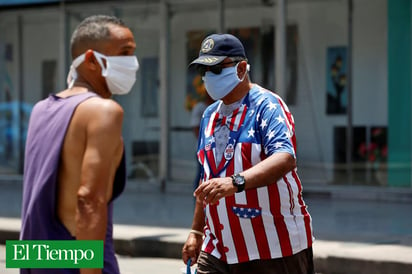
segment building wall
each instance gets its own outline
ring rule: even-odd
[[[308,182],[327,182],[333,180],[334,144],[333,132],[335,126],[346,126],[346,115],[326,115],[326,100],[327,48],[335,46],[346,46],[348,41],[347,8],[347,1],[297,1],[288,5],[288,25],[296,25],[298,30],[297,54],[298,58],[297,104],[289,106],[295,117],[298,145],[298,161],[302,177]],[[387,9],[385,0],[354,0],[353,63],[353,116],[355,126],[386,126],[388,113],[387,104]],[[199,9],[194,11],[185,11],[175,12],[170,15],[170,65],[169,69],[171,113],[169,117],[172,129],[170,143],[171,161],[171,174],[174,179],[190,181],[194,177],[195,167],[194,157],[196,141],[192,133],[188,128],[190,114],[184,107],[186,88],[187,67],[188,63],[186,54],[187,32],[195,30],[217,30],[218,16],[215,9]],[[61,14],[57,8],[37,10],[26,10],[22,12],[1,12],[0,21],[0,43],[10,43],[17,47],[16,17],[20,14],[23,20],[24,100],[31,104],[42,98],[42,61],[57,59],[58,69],[62,62],[59,47],[61,36]],[[81,6],[70,6],[68,14],[69,30],[70,35],[79,20],[95,12],[119,15],[133,30],[137,44],[137,55],[140,61],[146,58],[158,58],[160,19],[155,5],[139,5],[112,7],[103,3],[97,8],[85,8]],[[159,141],[159,118],[155,116],[143,117],[141,113],[143,93],[142,67],[138,74],[135,86],[131,94],[123,97],[116,98],[125,108],[124,136],[129,159],[131,159],[132,141]],[[249,7],[230,8],[225,11],[226,28],[257,27],[261,28],[274,24],[276,17],[276,7]],[[17,64],[8,64],[16,89],[19,75]],[[56,87],[62,87],[61,83],[68,68],[68,63],[65,71],[58,70]]]

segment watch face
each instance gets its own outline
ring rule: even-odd
[[[245,178],[239,174],[235,174],[237,175],[232,175],[232,181],[235,186],[237,186],[238,190],[237,191],[238,193],[244,191],[245,187]]]
[[[244,177],[239,175],[235,176],[235,183],[238,185],[243,185],[245,182]]]

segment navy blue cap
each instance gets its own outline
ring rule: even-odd
[[[189,67],[195,64],[210,66],[216,65],[221,62],[228,57],[241,57],[246,59],[246,56],[244,48],[240,40],[234,36],[230,34],[212,34],[207,37],[203,40],[199,54],[199,57],[190,63]]]

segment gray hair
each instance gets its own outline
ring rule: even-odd
[[[116,17],[112,16],[104,15],[93,15],[83,20],[77,27],[73,33],[71,39],[71,54],[73,59],[88,49],[97,49],[99,42],[106,41],[109,39],[111,34],[108,26],[109,24],[121,26],[126,27],[125,23],[120,19]]]

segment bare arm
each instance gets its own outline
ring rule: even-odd
[[[203,241],[203,236],[190,232],[188,237],[182,249],[182,258],[185,264],[187,264],[188,259],[191,259],[193,264],[196,262],[200,252]],[[203,201],[196,199],[196,203],[192,225],[192,230],[203,232],[205,224],[205,216],[203,208]]]
[[[274,154],[251,168],[240,173],[246,180],[245,189],[252,189],[268,185],[276,182],[288,172],[294,169],[296,165],[296,162],[292,155],[288,153],[279,152]],[[195,195],[198,199],[203,200],[207,203],[215,203],[221,198],[232,195],[237,192],[237,188],[233,185],[231,177],[225,177],[223,178],[214,178],[201,184],[195,191]]]
[[[77,195],[76,226],[76,239],[81,240],[105,240],[107,221],[107,205],[110,198],[115,171],[119,162],[118,160],[123,148],[121,138],[121,131],[123,115],[122,109],[114,102],[108,100],[99,106],[99,111],[92,112],[87,128],[87,139],[85,152],[82,163],[81,172],[81,180]],[[101,273],[101,269],[82,269],[81,274],[92,273]]]

